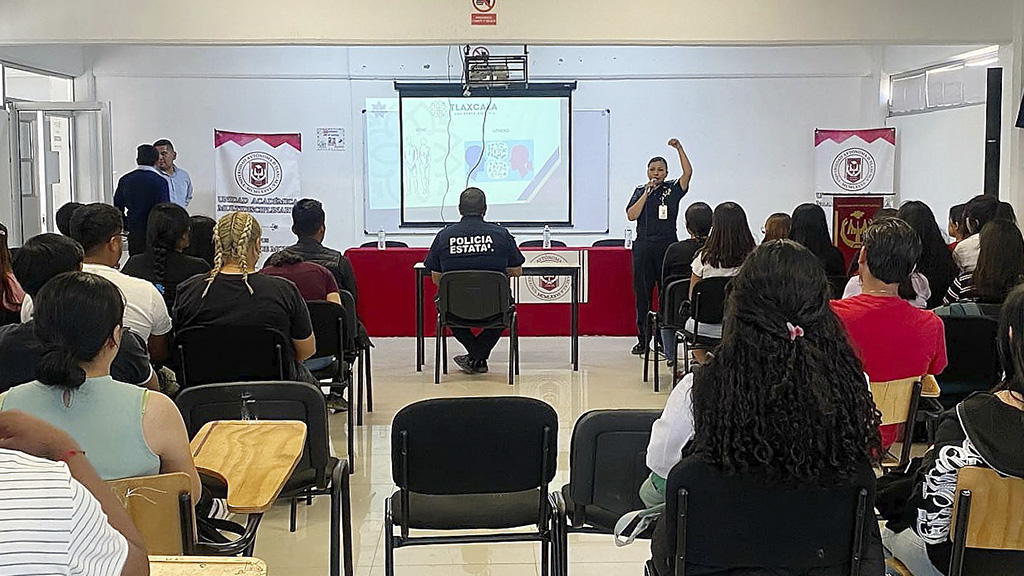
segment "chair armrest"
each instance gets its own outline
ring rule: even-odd
[[[560,491],[556,491],[548,493],[548,500],[552,513],[552,522],[558,523],[563,527],[567,526],[568,522],[566,506],[564,499]]]

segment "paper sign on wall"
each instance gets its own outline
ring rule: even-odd
[[[246,212],[252,214],[261,225],[263,240],[262,250],[265,255],[294,244],[294,237],[291,231],[291,209],[300,196],[299,159],[301,152],[301,134],[264,134],[242,133],[214,130],[216,218],[231,212]]]
[[[317,151],[346,151],[345,129],[340,127],[335,128],[316,128],[316,135]]]
[[[472,6],[471,15],[471,25],[476,26],[495,26],[497,23],[497,14],[495,10],[496,0],[469,0]]]

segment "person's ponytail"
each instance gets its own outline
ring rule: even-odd
[[[36,379],[43,384],[72,389],[80,386],[86,381],[86,371],[80,367],[79,361],[71,350],[60,345],[52,345],[45,347],[36,368]]]

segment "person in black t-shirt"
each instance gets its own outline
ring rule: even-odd
[[[190,219],[186,210],[177,204],[165,203],[155,206],[150,214],[147,230],[147,249],[145,253],[136,255],[129,258],[122,270],[125,274],[146,280],[154,284],[163,297],[169,311],[173,307],[177,285],[184,280],[192,276],[209,272],[210,266],[200,258],[185,255],[181,252],[188,246],[189,238]]]
[[[222,326],[267,328],[275,330],[291,340],[295,360],[286,378],[319,384],[301,363],[315,352],[316,343],[308,310],[296,286],[289,280],[255,273],[253,268],[259,257],[261,246],[261,227],[250,213],[233,212],[221,217],[214,229],[215,262],[219,264],[207,275],[194,276],[178,285],[177,296],[172,312],[172,320],[176,331],[197,326]],[[228,358],[224,361],[245,362],[244,358]]]
[[[525,259],[516,244],[512,235],[503,226],[483,221],[486,210],[486,198],[484,192],[478,188],[472,187],[461,192],[459,209],[462,219],[440,231],[434,239],[424,263],[436,285],[444,272],[466,270],[479,270],[504,272],[510,276],[520,276]],[[488,372],[487,360],[491,351],[500,339],[503,330],[499,328],[486,329],[476,336],[468,329],[452,327],[451,332],[466,349],[468,354],[454,357],[454,361],[467,374]]]
[[[681,176],[676,181],[666,181],[668,170],[667,161],[661,157],[652,158],[648,163],[647,174],[649,179],[648,183],[635,189],[627,206],[626,213],[629,221],[636,221],[636,239],[632,248],[633,282],[636,306],[636,321],[638,342],[632,350],[632,354],[642,354],[651,336],[647,318],[655,285],[660,285],[661,270],[665,254],[669,246],[677,240],[677,220],[680,201],[687,192],[692,173],[692,166],[679,140],[674,138],[668,141],[668,145],[676,149],[682,170]]]
[[[667,287],[670,281],[684,279],[689,280],[692,275],[691,265],[697,253],[704,245],[710,233],[713,211],[707,203],[697,202],[690,205],[686,210],[684,216],[686,229],[690,237],[684,240],[671,244],[666,251],[662,267],[661,280],[661,286]],[[672,345],[674,329],[661,329],[661,341],[666,344],[665,354],[671,365],[675,360],[675,346]]]

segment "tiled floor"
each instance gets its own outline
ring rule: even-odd
[[[666,388],[654,395],[652,385],[641,382],[641,360],[629,354],[634,338],[581,338],[580,372],[572,372],[569,365],[569,342],[567,338],[522,338],[521,343],[521,376],[515,386],[506,385],[506,339],[499,343],[492,357],[490,374],[465,376],[450,361],[448,374],[439,386],[432,383],[432,340],[428,340],[428,365],[421,374],[414,370],[414,339],[377,339],[373,353],[375,412],[366,415],[363,426],[355,431],[356,472],[352,477],[354,559],[357,576],[383,576],[383,500],[394,491],[390,470],[390,424],[395,412],[412,402],[431,397],[485,395],[522,395],[542,399],[556,408],[560,420],[559,471],[551,488],[559,487],[567,481],[570,431],[579,415],[588,410],[602,408],[662,408],[667,398]],[[288,533],[288,505],[280,502],[265,516],[259,531],[255,556],[266,560],[271,576],[322,575],[328,573],[329,497],[318,497],[312,506],[299,505],[297,532]],[[414,547],[395,550],[397,576],[527,576],[539,574],[539,544],[510,543]],[[610,536],[570,535],[570,569],[573,576],[640,575],[650,548],[645,541],[623,548],[616,548]],[[344,451],[345,415],[331,416],[333,445]],[[462,353],[461,347],[452,339],[450,354]]]

